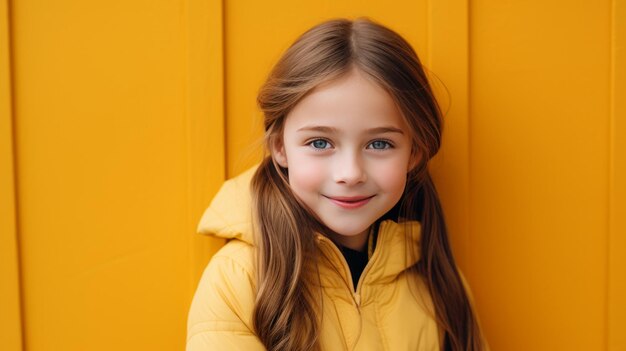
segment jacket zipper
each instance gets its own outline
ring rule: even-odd
[[[351,274],[348,263],[343,255],[336,246],[335,244],[329,241],[330,242],[325,242],[325,245],[329,246],[335,256],[337,256],[342,263],[344,270],[345,274],[342,274],[342,279],[346,285],[350,292],[350,294],[358,310],[360,305],[355,298],[355,293],[356,289],[354,287],[352,280]],[[330,240],[325,238],[322,240]],[[347,279],[345,278],[347,274]],[[358,288],[358,282],[357,285]],[[360,278],[359,281],[360,283]],[[360,314],[360,309],[359,312]]]
[[[345,258],[333,242],[326,242],[327,245],[330,246],[336,256],[338,256],[343,265],[344,270],[347,274],[347,282],[344,274],[343,279],[347,286],[351,295],[359,316],[359,332],[355,339],[353,350],[356,345],[362,332],[361,303],[361,297],[360,293],[365,277],[373,265],[376,259],[380,254],[381,249],[375,250],[365,267],[358,280],[356,289],[354,288],[350,268]],[[380,242],[381,236],[380,229],[379,227],[378,239]],[[323,237],[323,240],[330,240],[324,237]]]

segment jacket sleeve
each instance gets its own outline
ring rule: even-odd
[[[253,331],[251,320],[254,303],[254,293],[251,275],[237,261],[230,257],[217,254],[210,262],[204,272],[194,295],[188,315],[186,351],[222,350],[266,350]]]

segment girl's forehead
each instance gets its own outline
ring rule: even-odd
[[[401,114],[390,94],[383,88],[365,76],[365,74],[357,70],[352,71],[338,79],[323,84],[317,87],[300,101],[290,112],[287,117],[286,128],[293,127],[302,128],[303,125],[324,125],[356,129],[363,127],[369,128],[373,125],[377,127],[385,125],[401,128],[405,126]]]

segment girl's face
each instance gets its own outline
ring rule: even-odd
[[[409,134],[401,115],[389,94],[383,89],[369,80],[358,69],[353,69],[349,74],[339,79],[319,86],[297,104],[286,118],[282,139],[272,147],[272,155],[282,167],[288,168],[289,183],[293,191],[319,218],[327,226],[341,235],[335,239],[343,246],[358,250],[364,249],[369,227],[399,201],[404,190],[411,160],[411,144]]]

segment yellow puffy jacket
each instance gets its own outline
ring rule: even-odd
[[[347,263],[336,245],[323,235],[317,235],[319,247],[326,260],[320,260],[320,271],[323,289],[323,307],[320,339],[322,350],[439,350],[440,336],[432,311],[432,303],[423,282],[411,276],[411,289],[409,283],[411,272],[407,268],[416,262],[407,262],[405,256],[407,241],[403,232],[403,226],[388,220],[381,223],[375,250],[362,274],[355,292]],[[214,255],[205,270],[195,293],[188,315],[187,351],[216,350],[264,350],[264,346],[256,336],[252,324],[252,314],[255,298],[255,262],[253,254],[255,249],[251,231],[251,215],[249,182],[254,172],[254,168],[233,179],[226,181],[200,220],[198,233],[232,239]],[[419,222],[413,222],[415,235],[412,240],[419,241]]]

